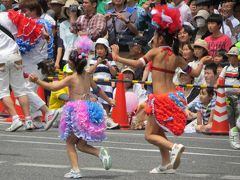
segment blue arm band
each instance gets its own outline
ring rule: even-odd
[[[92,88],[92,92],[95,94],[98,94],[100,92],[101,88],[97,86],[96,88]]]
[[[192,67],[188,65],[183,69],[182,70],[187,73],[191,73],[192,69]]]

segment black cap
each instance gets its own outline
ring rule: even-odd
[[[129,43],[127,44],[130,46],[139,45],[143,47],[147,45],[147,41],[145,37],[141,36],[138,36],[134,37],[132,41]]]

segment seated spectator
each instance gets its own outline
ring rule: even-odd
[[[213,56],[212,57],[216,56],[217,52],[217,50],[222,49],[228,51],[232,44],[232,42],[230,38],[226,35],[220,32],[220,29],[222,25],[223,21],[223,19],[221,15],[217,14],[213,14],[211,15],[210,15],[207,21],[208,23],[208,29],[212,34],[209,36],[205,38],[205,39],[208,44],[209,55]]]
[[[144,129],[145,125],[144,122],[147,118],[147,116],[144,110],[145,101],[147,100],[147,95],[146,90],[142,89],[142,88],[141,84],[137,83],[134,84],[129,82],[130,83],[124,83],[125,90],[125,94],[127,92],[133,92],[138,100],[138,105],[134,111],[129,114],[131,120],[130,120],[131,128],[134,129]],[[134,80],[135,73],[134,70],[126,66],[126,67],[123,68],[121,72],[123,73],[124,79],[125,80],[130,80],[130,81]],[[132,100],[130,99],[126,99],[126,101],[130,101]],[[129,102],[125,102],[127,103]]]
[[[226,51],[221,49],[217,51],[217,55],[213,58],[214,62],[217,66],[217,77],[219,76],[222,70],[225,66],[229,65],[228,58],[226,55]]]
[[[113,5],[113,9],[108,10],[106,15],[105,15],[107,22],[108,39],[110,45],[114,44],[118,44],[120,48],[120,51],[128,51],[128,43],[132,41],[134,36],[139,34],[136,25],[135,27],[135,23],[137,18],[137,12],[130,7],[126,6],[126,0],[114,0],[112,1]]]
[[[192,119],[197,116],[196,115],[192,113],[194,113],[197,111],[195,110],[196,104],[197,100],[198,102],[198,97],[200,90],[199,88],[195,87],[184,87],[183,89],[184,95],[187,100],[188,106],[187,104],[187,109],[189,110],[187,114],[188,115],[187,119],[189,120],[193,120]],[[180,84],[184,84],[182,85],[189,84],[193,84],[194,80],[195,79],[188,74],[182,71],[181,71],[178,77]]]
[[[214,63],[210,63],[212,64],[207,64],[204,69],[204,76],[206,84],[210,86],[214,86],[216,84],[217,80],[217,65]]]
[[[214,90],[210,88],[206,88],[208,89],[201,89],[200,94],[200,101],[197,106],[197,122],[196,131],[199,132],[207,132],[212,128],[213,112],[215,106],[216,100],[214,97]]]

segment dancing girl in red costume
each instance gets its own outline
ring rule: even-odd
[[[179,67],[185,72],[189,73],[191,76],[195,77],[199,75],[203,67],[203,64],[211,61],[211,57],[207,56],[203,57],[200,64],[196,69],[192,69],[183,58],[177,55],[176,56],[178,48],[171,49],[172,44],[173,46],[174,37],[177,31],[181,29],[180,11],[175,8],[171,8],[166,5],[156,5],[152,12],[152,23],[156,28],[153,40],[157,48],[151,49],[148,53],[138,60],[134,60],[123,58],[119,56],[119,49],[117,45],[112,45],[112,51],[113,59],[121,63],[135,67],[145,66],[150,61],[152,61],[152,72],[153,94],[149,95],[148,102],[145,109],[148,115],[148,119],[145,131],[145,139],[150,143],[158,147],[162,157],[162,161],[160,165],[150,171],[150,173],[174,173],[179,166],[181,156],[185,148],[182,144],[175,144],[168,140],[163,130],[166,130],[178,136],[183,133],[186,122],[186,116],[185,111],[186,101],[182,92],[176,89],[176,88],[172,81],[176,68]]]

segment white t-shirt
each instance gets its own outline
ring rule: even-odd
[[[18,45],[17,44],[15,41],[3,32],[0,29],[0,63],[4,63],[8,61],[10,61],[8,57],[13,54],[20,54]],[[9,18],[7,12],[0,12],[0,24],[12,33],[12,34],[15,38],[17,34],[17,29],[16,27]]]
[[[238,76],[238,67],[235,67],[235,68],[230,64],[229,66],[225,66],[221,72],[219,76],[223,78],[225,78],[225,85],[240,85],[240,81],[236,78],[234,77],[235,78],[231,77],[226,77],[226,73],[228,73],[232,75],[233,76],[233,75]],[[226,95],[227,94],[234,94],[237,89],[238,88],[225,88]]]

